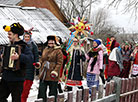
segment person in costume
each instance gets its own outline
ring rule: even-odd
[[[131,65],[131,63],[130,56],[132,52],[130,51],[133,51],[129,48],[129,44],[127,43],[125,43],[123,49],[122,47],[121,52],[123,59],[123,63],[124,69],[122,71],[120,75],[121,78],[128,78],[129,77],[129,73]]]
[[[123,59],[119,48],[117,47],[119,47],[119,43],[115,40],[114,39],[111,45],[111,52],[109,56],[109,60],[108,58],[109,65],[107,71],[108,78],[107,81],[110,81],[113,77],[114,76],[118,76],[118,78],[120,74],[123,69]]]
[[[66,63],[67,61],[67,54],[66,47],[64,46],[66,46],[62,41],[61,37],[57,36],[57,43],[59,47],[60,45],[62,50],[63,56],[63,65],[60,70],[60,79],[58,85],[58,87],[59,93],[63,93],[63,91],[61,87],[61,83],[63,80],[62,79],[63,75],[62,77],[63,73],[63,71]]]
[[[19,63],[19,68],[16,70],[11,70],[7,68],[6,70],[3,66],[2,75],[2,79],[0,83],[0,102],[7,102],[7,99],[10,94],[11,94],[12,100],[12,102],[21,102],[21,95],[23,87],[23,84],[25,76],[24,77],[25,73],[25,69],[28,68],[28,65],[32,65],[33,61],[33,55],[31,51],[25,42],[18,37],[24,34],[24,30],[23,26],[18,23],[14,23],[10,26],[3,26],[4,30],[8,32],[8,37],[10,42],[9,46],[11,45],[15,45],[21,48],[21,54],[17,53],[19,52],[14,52],[11,56],[11,60],[15,60],[13,61],[19,60],[20,64]],[[3,57],[4,59],[4,54]]]
[[[138,76],[138,42],[135,46],[135,47],[131,55],[131,59],[132,59],[131,63],[131,67],[130,72],[131,76],[134,77]]]
[[[55,102],[57,102],[57,93],[58,83],[60,76],[60,70],[62,66],[63,62],[63,55],[61,49],[61,47],[59,46],[57,46],[56,41],[56,36],[51,35],[47,37],[46,47],[43,51],[42,56],[40,61],[42,66],[41,67],[39,76],[40,80],[39,88],[38,93],[38,98],[43,98],[43,102],[47,102],[47,94],[46,96],[47,90],[48,85],[49,87],[49,96],[55,96]]]
[[[107,38],[107,41],[105,45],[106,45],[107,50],[107,54],[104,54],[104,62],[103,63],[105,64],[105,68],[104,73],[106,81],[108,78],[107,72],[109,65],[108,59],[111,52],[111,47],[113,40],[117,39],[113,36],[110,36],[110,38]]]
[[[67,74],[68,74],[66,85],[67,85],[67,91],[72,91],[72,87],[75,86],[76,86],[80,89],[83,89],[82,83],[83,77],[83,63],[81,62],[84,62],[86,58],[85,59],[84,48],[79,45],[79,42],[77,38],[74,38],[73,40],[73,44],[69,50],[70,55],[71,59],[71,63],[69,63],[70,65],[69,69]]]
[[[29,92],[33,83],[34,78],[35,68],[39,69],[38,68],[40,67],[39,56],[38,52],[38,48],[36,44],[32,39],[32,36],[31,31],[28,30],[27,32],[26,30],[23,36],[23,40],[28,44],[28,46],[31,50],[33,54],[34,58],[33,64],[31,65],[28,66],[28,68],[26,68],[25,81],[24,80],[23,90],[21,98],[21,102],[27,102],[27,97],[28,99]],[[36,65],[32,65],[34,64],[38,64]]]
[[[87,73],[86,78],[87,76],[87,85],[89,88],[89,92],[91,95],[91,89],[93,85],[96,85],[97,86],[97,90],[98,90],[99,82],[99,76],[102,71],[103,67],[103,52],[101,44],[100,46],[101,42],[98,40],[93,40],[93,48],[91,48],[87,54],[85,54],[87,59],[89,63],[88,64]]]

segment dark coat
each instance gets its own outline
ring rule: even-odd
[[[38,48],[36,44],[33,42],[32,42],[28,45],[32,52],[34,57],[33,63],[39,62]],[[35,67],[34,68],[33,64],[32,64],[28,65],[28,67],[26,69],[25,79],[29,80],[33,80],[34,79],[34,75]]]
[[[6,80],[7,81],[24,81],[25,73],[25,69],[28,65],[32,64],[33,60],[33,56],[31,51],[27,45],[24,41],[20,40],[20,41],[14,43],[14,45],[20,45],[21,47],[21,55],[19,56],[20,64],[20,69],[16,71],[6,70],[8,69],[3,69],[2,79]]]
[[[84,68],[81,69],[81,67],[83,67],[81,62],[80,61],[80,60],[85,61],[85,58],[86,60],[83,50],[81,53],[83,54],[80,55],[80,50],[78,49],[77,49],[73,50],[71,65],[69,71],[68,79],[75,80],[80,80],[78,81],[82,80],[82,72],[80,71]]]

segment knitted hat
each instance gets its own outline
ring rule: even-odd
[[[18,23],[13,23],[13,24],[9,26],[5,25],[3,27],[4,30],[8,32],[10,31],[14,33],[14,34],[18,34],[20,36],[24,34],[24,30],[23,26]]]
[[[92,40],[95,41],[98,45],[98,47],[101,43],[99,40],[95,39],[96,40]]]

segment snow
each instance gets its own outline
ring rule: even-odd
[[[31,88],[29,96],[27,100],[27,102],[33,102],[37,99],[39,84],[39,79],[37,78],[35,78],[33,82],[33,84]],[[77,87],[73,87],[73,102],[76,102],[76,93],[78,89]],[[85,77],[84,80],[82,82],[84,88],[87,88],[87,82]],[[61,84],[61,87],[64,91],[65,84],[63,81]],[[12,102],[11,99],[12,101],[11,96],[11,94],[8,98],[8,102]],[[65,101],[67,98],[67,92],[64,92],[65,97]],[[102,84],[101,79],[100,80],[100,84]],[[48,92],[47,91],[47,93],[48,93]]]

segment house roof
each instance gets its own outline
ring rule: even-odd
[[[22,1],[23,0],[0,0],[0,4],[12,5],[16,5]]]
[[[37,43],[45,43],[48,35],[55,35],[60,36],[63,40],[69,37],[69,32],[70,32],[58,19],[48,10],[44,8],[26,7],[14,6],[0,5],[0,30],[0,45],[6,44],[10,42],[9,41],[7,35],[7,31],[6,33],[3,29],[3,25],[11,25],[13,23],[18,22],[22,25],[23,25],[25,29],[30,29],[28,28],[34,27],[33,31],[32,32],[32,39]]]

